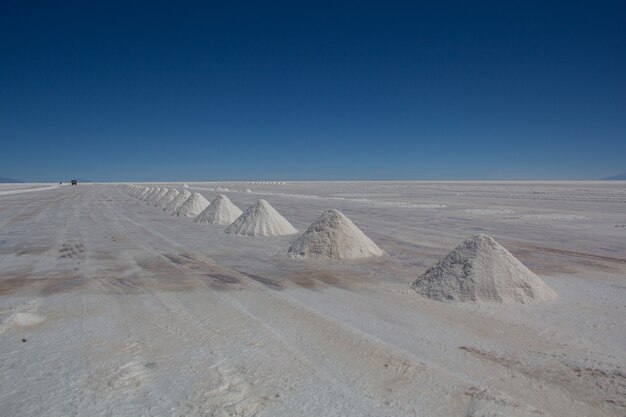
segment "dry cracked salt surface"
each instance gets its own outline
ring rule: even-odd
[[[0,412],[7,416],[295,416],[623,416],[626,412],[626,228],[615,227],[626,223],[626,183],[614,182],[463,182],[364,182],[255,184],[254,193],[244,193],[247,183],[190,183],[190,188],[212,201],[218,194],[207,189],[243,190],[222,192],[243,210],[263,197],[299,231],[305,231],[325,209],[339,209],[385,252],[385,256],[360,260],[291,259],[285,251],[298,236],[252,237],[225,235],[223,225],[194,224],[191,218],[173,216],[130,195],[119,185],[64,186],[20,193],[33,185],[12,186],[0,199]],[[529,304],[449,303],[426,299],[411,288],[411,283],[465,239],[480,232],[491,235],[559,295],[550,301]],[[142,184],[143,187],[181,187],[174,184]]]

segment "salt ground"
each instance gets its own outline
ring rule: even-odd
[[[626,186],[624,182],[511,183],[363,182],[255,184],[255,193],[224,192],[239,208],[247,207],[262,197],[302,232],[326,209],[339,209],[384,251],[386,256],[356,261],[290,259],[285,252],[296,235],[268,237],[233,236],[223,233],[223,226],[195,224],[188,218],[174,216],[128,195],[120,185],[85,184],[0,196],[0,405],[4,416],[132,415],[165,416],[237,415],[244,416],[623,416],[626,411],[626,305],[626,227]],[[559,294],[554,300],[535,304],[483,304],[438,302],[421,296],[410,288],[412,281],[475,232],[490,234]],[[211,200],[219,193],[201,190],[218,187],[217,183],[194,183],[192,188]],[[244,191],[246,183],[219,183],[220,187]],[[181,184],[141,184],[166,188]],[[493,210],[490,215],[465,210]]]

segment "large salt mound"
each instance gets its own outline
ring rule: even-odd
[[[169,190],[170,189],[165,188],[161,188],[161,189],[147,200],[148,204],[152,206],[156,206],[156,204],[159,200],[165,196]]]
[[[327,210],[297,239],[293,242],[287,252],[291,257],[341,259],[355,259],[381,256],[385,253],[357,227],[353,222],[340,212],[336,210]]]
[[[243,214],[239,217],[229,226],[224,231],[229,234],[255,236],[274,236],[287,235],[297,233],[296,229],[266,201],[262,199],[255,204],[247,208]]]
[[[229,225],[243,213],[240,209],[236,206],[224,195],[220,194],[213,200],[207,208],[194,218],[193,223],[199,223],[212,224]]]
[[[445,257],[431,267],[413,283],[412,287],[421,294],[427,297],[442,301],[465,302],[526,303],[551,300],[557,294],[536,275],[526,267],[507,250],[490,237],[484,234],[478,234],[464,241]]]
[[[202,211],[210,205],[210,202],[199,193],[192,193],[190,197],[181,205],[175,213],[175,215],[185,217],[194,217],[201,213]]]
[[[172,188],[167,191],[167,193],[163,194],[165,195],[153,204],[157,207],[161,207],[162,208],[168,205],[171,201],[175,199],[179,192],[178,190]]]
[[[175,214],[176,212],[187,199],[191,196],[191,192],[186,190],[181,190],[179,194],[167,205],[162,209],[171,214]]]

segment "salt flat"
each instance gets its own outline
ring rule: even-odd
[[[242,210],[263,197],[301,233],[326,209],[340,209],[387,254],[382,257],[355,261],[292,259],[285,252],[296,235],[271,237],[234,236],[222,232],[225,226],[193,223],[191,218],[177,217],[129,196],[122,185],[79,185],[0,195],[0,416],[623,416],[626,404],[626,182],[398,182],[188,183],[190,192],[198,192],[210,200],[223,193]],[[494,237],[559,294],[553,301],[534,304],[482,304],[437,302],[418,295],[409,285],[424,271],[464,239],[480,231]],[[21,184],[10,191],[36,187]],[[182,184],[149,184],[168,187]]]

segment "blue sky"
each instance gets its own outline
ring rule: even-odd
[[[0,4],[0,176],[31,180],[58,180],[76,177],[103,180],[376,179],[574,179],[597,178],[626,171],[626,2],[425,2],[372,4],[365,2],[144,2],[28,2],[8,0]]]

